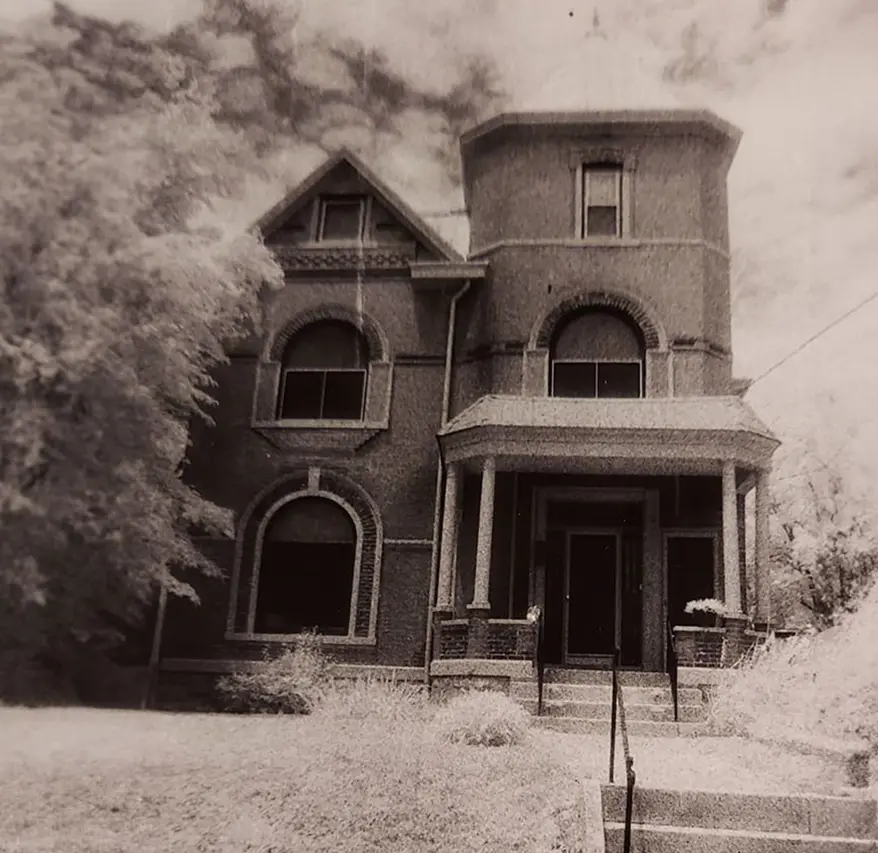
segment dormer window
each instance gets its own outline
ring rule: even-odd
[[[361,196],[328,196],[320,199],[320,205],[317,237],[320,242],[358,242],[363,240],[366,223],[366,198]]]
[[[586,164],[582,171],[582,238],[593,237],[621,237],[623,232],[622,189],[623,170],[620,165],[608,164]]]

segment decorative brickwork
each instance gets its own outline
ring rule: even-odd
[[[239,541],[239,554],[233,594],[233,613],[230,627],[237,634],[249,634],[250,614],[254,611],[258,584],[254,579],[259,559],[260,533],[268,519],[268,513],[286,498],[295,499],[308,496],[339,498],[355,514],[360,540],[358,565],[355,569],[356,588],[353,638],[373,638],[382,551],[382,527],[377,507],[365,490],[341,473],[321,467],[316,485],[309,485],[308,471],[304,470],[290,474],[261,495],[244,518]]]
[[[338,320],[350,323],[361,331],[367,342],[370,362],[390,361],[390,349],[388,341],[378,324],[368,315],[349,306],[340,304],[325,304],[300,313],[288,320],[274,336],[267,360],[280,362],[288,342],[296,333],[312,323],[324,320]]]
[[[641,329],[647,349],[666,349],[665,337],[660,325],[649,310],[641,303],[632,297],[620,293],[600,291],[585,291],[561,302],[543,318],[532,337],[530,349],[549,348],[558,324],[569,315],[579,310],[590,307],[601,307],[619,310],[630,317]]]
[[[410,247],[350,248],[345,247],[329,248],[324,246],[309,248],[274,243],[270,248],[284,270],[292,272],[317,270],[322,271],[332,270],[407,271],[409,262],[416,260],[417,249],[413,243]]]

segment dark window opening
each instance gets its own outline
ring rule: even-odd
[[[362,370],[339,371],[287,370],[284,375],[279,418],[291,420],[361,420],[363,416],[366,372]]]
[[[625,363],[619,362],[603,362],[555,361],[552,367],[552,396],[574,398],[638,398],[642,396],[642,365],[638,362]]]
[[[365,199],[358,197],[339,197],[323,199],[321,203],[318,239],[322,241],[358,241],[362,239],[364,233],[365,219]]]
[[[356,532],[350,517],[340,506],[325,498],[302,498],[293,501],[275,515],[267,528],[261,557],[254,629],[256,633],[294,634],[312,630],[324,635],[345,636],[349,631],[356,550]]]
[[[696,536],[674,535],[667,538],[668,606],[668,617],[672,626],[682,625],[710,626],[716,624],[714,615],[696,612],[691,614],[685,614],[685,606],[690,601],[714,598],[715,546],[713,536]]]

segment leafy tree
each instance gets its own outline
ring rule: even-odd
[[[209,419],[211,369],[224,360],[224,345],[253,330],[265,294],[282,285],[283,274],[257,235],[237,233],[215,215],[217,200],[239,197],[248,179],[272,175],[273,155],[302,142],[323,147],[332,131],[365,125],[370,133],[392,135],[394,118],[402,109],[421,109],[439,117],[449,130],[478,114],[492,96],[485,69],[471,99],[465,97],[466,76],[447,94],[414,90],[377,54],[371,54],[372,81],[367,91],[352,78],[326,88],[303,81],[303,63],[290,35],[294,20],[280,7],[257,0],[208,0],[199,18],[166,34],[149,33],[131,23],[113,24],[57,4],[51,20],[0,35],[0,107],[5,135],[0,155],[5,178],[0,198],[0,639],[0,696],[23,695],[34,688],[29,679],[72,677],[82,656],[105,651],[126,627],[138,622],[161,581],[175,594],[195,595],[174,573],[177,569],[215,570],[192,543],[189,531],[231,532],[229,514],[188,487],[182,478],[191,419]],[[311,53],[333,51],[353,68],[362,46],[310,44]],[[442,129],[433,141],[442,149]]]
[[[796,479],[785,500],[775,500],[772,519],[773,607],[778,616],[792,622],[805,622],[820,630],[831,627],[845,614],[855,610],[878,576],[878,551],[873,532],[864,515],[858,513],[840,475],[828,465],[820,464]]]

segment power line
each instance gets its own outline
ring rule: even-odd
[[[769,375],[807,347],[832,329],[867,305],[869,303],[878,298],[878,292],[875,292],[843,314],[821,329],[763,372],[752,381],[749,387],[751,387]]]

